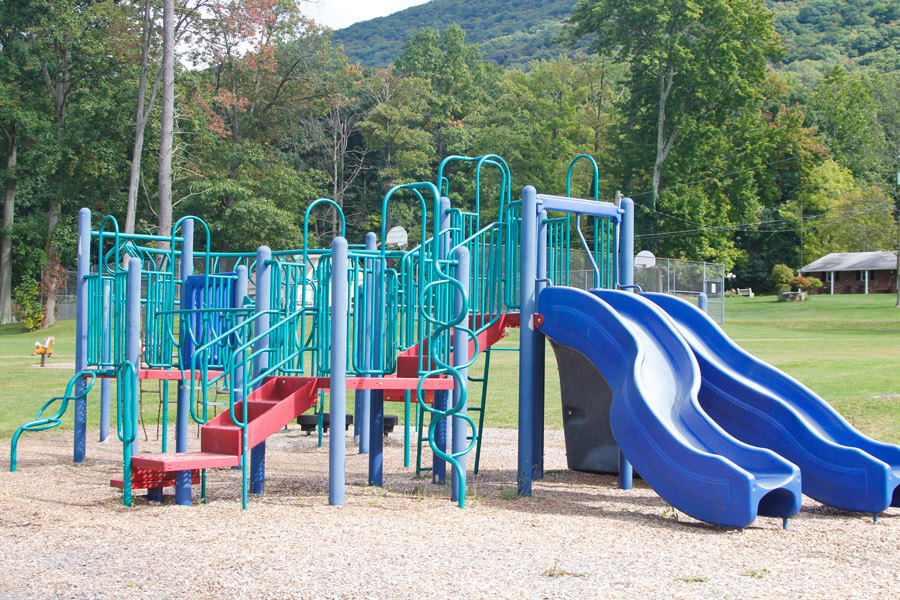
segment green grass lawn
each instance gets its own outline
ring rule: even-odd
[[[857,427],[867,434],[885,442],[900,443],[900,310],[895,309],[896,296],[880,294],[876,295],[814,295],[805,303],[775,302],[773,297],[729,298],[726,302],[726,332],[746,350],[797,378],[828,401]]]
[[[812,296],[806,303],[776,303],[774,297],[730,298],[726,300],[726,332],[751,353],[794,376],[820,394],[865,433],[883,441],[900,443],[900,310],[893,309],[895,297],[887,295],[824,296]],[[55,337],[57,355],[49,359],[50,363],[74,363],[74,321],[63,321],[49,330],[28,333],[21,325],[0,326],[0,438],[7,440],[18,425],[33,417],[41,404],[51,397],[62,393],[73,371],[66,369],[36,368],[40,358],[29,356],[35,341],[43,341],[49,334]],[[490,427],[515,427],[517,423],[518,357],[517,352],[493,352],[485,424]],[[546,357],[546,422],[548,428],[561,428],[559,384],[553,352],[548,347]],[[89,427],[96,429],[99,423],[99,392],[92,392],[89,404]],[[516,348],[519,331],[510,330],[509,334],[497,347]],[[479,377],[483,368],[483,357],[469,371]],[[157,416],[155,407],[145,407],[145,416],[151,421]],[[389,405],[386,412],[402,415],[402,405]],[[481,392],[477,384],[472,384],[473,395]],[[64,421],[71,428],[70,413]]]

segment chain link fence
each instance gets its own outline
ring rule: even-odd
[[[723,264],[704,262],[700,262],[677,259],[655,258],[655,265],[648,267],[635,267],[634,281],[646,292],[664,293],[696,300],[701,293],[706,293],[708,302],[707,311],[709,316],[721,325],[725,322],[725,268]]]

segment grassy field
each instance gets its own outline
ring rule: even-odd
[[[887,295],[855,296],[815,296],[805,303],[776,303],[773,297],[729,298],[726,302],[726,332],[747,350],[799,379],[829,401],[863,432],[884,441],[900,443],[900,310],[893,309],[895,298]],[[74,363],[74,321],[63,321],[49,330],[29,333],[19,325],[0,326],[0,438],[7,440],[18,425],[33,417],[41,404],[54,395],[61,394],[72,372],[68,369],[36,368],[40,358],[29,356],[35,341],[43,341],[49,334],[55,337],[57,355],[49,359],[50,364]],[[517,421],[518,356],[516,352],[492,352],[486,423],[490,427],[515,427]],[[547,348],[546,422],[548,428],[561,428],[559,385],[553,353]],[[89,405],[89,428],[99,427],[99,393],[92,393]],[[518,341],[518,331],[512,329],[498,347],[515,348]],[[478,377],[483,369],[483,358],[469,372]],[[156,415],[156,408],[147,406],[144,413],[151,421]],[[402,414],[402,406],[388,406],[387,412]],[[68,414],[65,422],[71,428],[71,418]],[[478,387],[474,384],[471,391],[479,393]]]

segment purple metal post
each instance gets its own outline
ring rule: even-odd
[[[435,241],[439,259],[444,261],[449,251],[449,231],[451,223],[450,212],[451,205],[448,197],[441,197],[439,211],[439,236]],[[436,454],[433,456],[432,475],[433,483],[441,485],[446,484],[446,462]],[[434,441],[439,450],[446,451],[447,445],[447,419],[440,419],[435,426]],[[447,410],[449,392],[443,390],[434,390],[433,403],[434,410],[442,412]],[[430,360],[426,355],[425,364],[429,364]]]
[[[179,273],[181,282],[180,291],[180,310],[190,310],[190,299],[187,291],[187,280],[193,273],[193,264],[194,222],[190,218],[182,222],[182,242]],[[187,443],[189,430],[190,408],[191,397],[189,384],[183,380],[178,383],[177,396],[176,421],[176,452],[180,453],[187,452]],[[175,496],[177,504],[191,506],[191,471],[180,471],[175,473]],[[184,342],[190,334],[188,330],[191,322],[191,318],[180,319],[181,362],[182,370],[190,370],[192,357],[186,349]]]
[[[619,244],[619,264],[620,268],[619,283],[624,289],[633,289],[634,279],[634,202],[629,198],[621,198],[620,207],[624,211],[620,227]],[[619,488],[626,490],[633,489],[633,470],[632,466],[620,449],[618,455]]]
[[[538,231],[537,194],[534,186],[527,186],[523,189],[522,198],[520,236],[520,320],[519,410],[518,471],[518,494],[522,496],[531,496],[535,465],[535,428],[534,424],[535,406],[534,374],[536,370],[535,335],[533,320],[536,304],[537,259]]]
[[[271,303],[270,291],[271,281],[271,266],[269,262],[272,256],[271,249],[266,246],[260,246],[257,251],[256,272],[255,326],[257,334],[268,331],[270,326],[269,312]],[[258,445],[251,449],[250,462],[250,492],[256,494],[264,494],[265,480],[265,465],[266,443],[264,439]],[[254,346],[255,357],[253,372],[253,378],[261,383],[261,379],[268,369],[269,361],[269,340],[268,335],[263,335]],[[239,308],[247,289],[242,295],[240,288],[235,288],[234,307]]]
[[[453,329],[453,364],[459,375],[455,382],[453,393],[454,408],[458,408],[458,415],[467,415],[468,366],[469,358],[469,336],[464,328],[468,325],[468,314],[464,314],[460,326]],[[465,496],[465,485],[467,458],[463,452],[467,446],[468,422],[460,417],[453,417],[452,428],[452,452],[458,463],[459,469],[454,468],[451,480],[451,501],[458,502],[461,494]],[[460,283],[461,289],[456,289],[454,301],[454,314],[459,315],[464,311],[468,312],[468,300],[470,293],[470,251],[464,246],[460,246],[455,252],[457,264],[455,279]]]
[[[345,502],[345,483],[346,479],[345,464],[346,450],[344,425],[346,418],[346,368],[348,352],[347,344],[348,274],[348,248],[346,239],[337,236],[332,243],[331,304],[330,396],[329,480],[329,506],[343,506]]]
[[[363,311],[362,320],[363,328],[357,338],[361,346],[361,351],[364,368],[369,371],[373,366],[374,346],[377,339],[373,336],[374,288],[374,278],[371,272],[374,266],[374,259],[365,259],[366,268],[363,283]],[[370,423],[371,397],[371,390],[357,390],[355,396],[355,414],[354,427],[359,436],[359,454],[366,454],[370,452],[371,429]],[[377,248],[377,235],[373,232],[367,232],[365,240],[366,251],[374,252]]]
[[[86,278],[89,273],[90,265],[91,230],[91,213],[89,209],[83,208],[79,210],[78,229],[76,300],[77,304],[76,323],[76,341],[75,372],[87,369],[88,291]],[[81,395],[75,402],[74,411],[74,439],[73,460],[77,463],[84,462],[86,453],[87,399]],[[87,385],[82,378],[76,384],[76,393],[82,395]]]
[[[545,337],[541,332],[535,329],[532,333],[532,342],[534,349],[534,366],[532,383],[533,387],[534,466],[533,475],[535,479],[543,479],[544,447],[545,377]],[[535,304],[540,293],[548,284],[548,239],[547,212],[543,210],[537,215],[537,249],[535,290],[534,294]]]
[[[105,325],[103,328],[102,359],[105,364],[108,364],[111,358],[111,327],[112,323],[111,312],[111,282],[107,280],[101,280],[102,284],[103,312],[103,322]],[[101,381],[100,420],[100,426],[99,441],[104,442],[108,439],[110,423],[110,408],[111,380],[104,377]]]
[[[369,485],[381,486],[383,482],[384,410],[384,392],[380,390],[372,390],[369,399],[369,417],[367,427],[369,431]],[[384,270],[385,266],[379,257],[375,262],[375,270],[373,290],[372,331],[372,347],[374,351],[370,356],[370,366],[373,368],[383,363],[382,350],[384,346],[383,337],[383,327],[385,316],[385,299]]]

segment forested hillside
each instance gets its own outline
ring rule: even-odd
[[[52,320],[53,299],[64,270],[72,268],[78,209],[89,206],[97,219],[114,214],[123,231],[169,236],[179,217],[196,214],[208,223],[215,250],[252,251],[264,243],[277,250],[328,244],[341,227],[331,210],[317,212],[305,240],[302,215],[315,198],[330,197],[346,214],[347,237],[355,243],[381,224],[384,193],[397,184],[433,180],[444,156],[499,154],[510,166],[514,197],[529,183],[547,194],[565,193],[568,161],[584,152],[598,159],[600,197],[611,200],[619,190],[636,201],[636,246],[661,256],[720,262],[735,274],[734,285],[765,289],[775,265],[796,269],[827,252],[896,249],[897,157],[900,153],[900,78],[896,69],[898,4],[895,0],[799,1],[773,2],[777,16],[757,0],[595,0],[590,8],[565,2],[439,0],[414,10],[429,26],[397,37],[401,47],[386,68],[362,67],[303,13],[303,3],[273,0],[210,3],[204,0],[23,0],[0,3],[0,170],[4,183],[3,221],[0,230],[0,323],[10,320],[12,297],[22,307],[41,302]],[[546,42],[570,13],[568,37],[581,45],[577,56],[564,56]],[[409,228],[415,245],[419,206],[392,205],[389,222]],[[575,171],[573,194],[589,195],[594,176],[582,165]],[[451,190],[455,206],[474,207],[472,182]],[[485,220],[496,219],[497,196],[486,191],[480,205]],[[521,69],[526,44],[541,48],[545,59]],[[441,7],[475,18],[464,31]],[[486,176],[485,188],[496,192],[499,182]],[[173,19],[163,18],[168,2],[174,3]],[[783,57],[790,61],[784,69],[771,70]]]
[[[486,59],[502,66],[527,66],[531,60],[554,58],[560,54],[567,54],[570,50],[553,43],[574,5],[576,0],[484,0],[476,2],[469,0],[433,0],[428,3],[412,7],[388,16],[358,23],[334,32],[333,39],[336,44],[342,44],[349,60],[357,60],[368,66],[387,66],[400,54],[407,39],[424,26],[441,30],[454,23],[459,24],[467,33],[469,43],[477,43]]]
[[[553,43],[562,30],[564,22],[576,0],[482,0],[478,2],[463,0],[434,0],[388,16],[355,24],[334,33],[333,40],[343,46],[348,57],[369,66],[387,66],[399,55],[406,40],[419,29],[426,26],[441,29],[455,22],[465,30],[471,43],[478,43],[486,59],[503,66],[526,66],[531,60],[552,58],[569,49]],[[783,61],[793,70],[804,72],[849,62],[886,71],[900,71],[900,2],[893,0],[767,0],[766,4],[775,12],[775,28],[785,39],[787,51]]]

